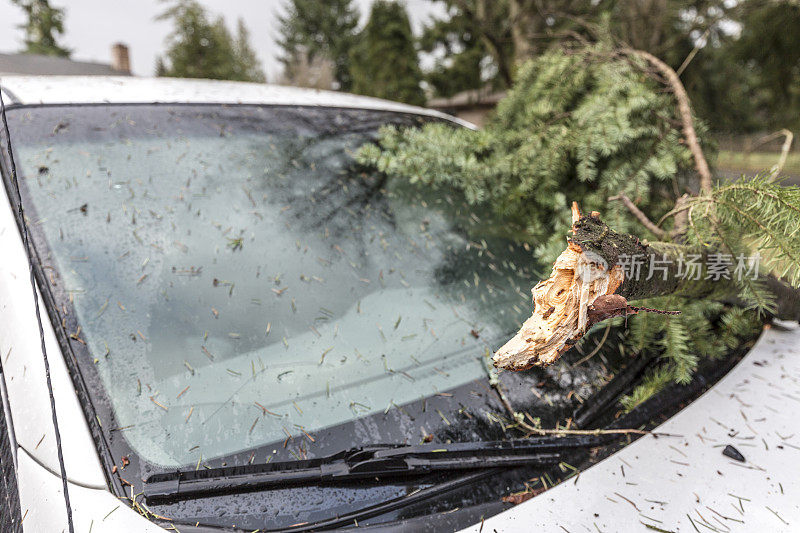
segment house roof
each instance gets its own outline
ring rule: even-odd
[[[433,98],[427,102],[428,107],[441,110],[451,110],[463,108],[478,107],[493,107],[506,96],[506,91],[492,91],[488,88],[479,89],[464,91],[447,98]]]
[[[24,53],[16,53],[8,54],[0,53],[0,74],[41,75],[79,75],[102,76],[114,75],[118,76],[127,74],[114,70],[110,65],[94,62],[76,61],[66,58]]]

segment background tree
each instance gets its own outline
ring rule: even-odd
[[[730,22],[736,4],[720,0],[618,0],[613,2],[606,1],[598,4],[599,11],[593,13],[592,21],[598,22],[602,16],[607,16],[609,20],[608,30],[617,41],[632,48],[649,52],[660,58],[676,70],[700,39],[714,46],[719,45],[726,35],[725,24]]]
[[[476,88],[477,82],[466,77],[482,64],[483,78],[497,88],[508,87],[519,64],[565,42],[592,42],[601,37],[621,45],[650,52],[661,58],[680,74],[697,114],[708,121],[716,131],[735,132],[760,131],[800,127],[800,32],[788,30],[800,25],[800,4],[792,0],[668,0],[431,0],[447,7],[447,17],[428,25],[421,40],[424,50],[433,52],[437,60],[428,78],[438,95],[447,96],[458,91]]]
[[[425,79],[432,87],[436,95],[446,97],[462,91],[481,88],[487,85],[500,89],[507,87],[510,78],[509,61],[511,50],[508,40],[503,34],[503,18],[494,21],[495,32],[482,28],[466,7],[460,7],[462,3],[451,0],[440,0],[447,10],[447,18],[434,20],[424,27],[423,32],[419,40],[421,51],[428,53],[434,58],[434,66],[425,72]]]
[[[477,88],[486,81],[499,88],[509,87],[512,81],[514,49],[511,36],[508,4],[506,0],[491,1],[485,0],[432,0],[446,7],[447,15],[444,19],[434,20],[424,28],[420,41],[423,50],[435,54],[436,62],[428,77],[438,95],[447,96],[465,90]],[[484,81],[481,74],[487,74]]]
[[[289,79],[297,77],[296,69],[307,70],[308,65],[319,64],[328,62],[332,63],[336,88],[345,91],[350,90],[352,84],[350,62],[351,50],[355,44],[359,15],[351,0],[289,0],[284,6],[286,14],[279,18],[280,26],[278,43],[283,52],[280,59],[284,66],[285,74]]]
[[[167,50],[164,58],[157,59],[157,69],[165,76],[263,82],[266,76],[257,63],[255,55],[247,41],[248,37],[244,24],[240,21],[238,39],[234,40],[227,29],[221,16],[211,23],[204,8],[196,0],[178,0],[158,18],[162,20],[172,20],[174,29],[167,39]]]
[[[334,66],[332,62],[321,55],[317,55],[310,59],[308,54],[304,53],[299,55],[294,61],[290,69],[284,69],[278,80],[278,84],[300,87],[328,90],[332,89],[336,83],[334,76]]]
[[[737,72],[737,76],[731,76],[728,69],[727,74],[733,83],[742,78],[749,82],[749,99],[754,108],[754,119],[771,129],[800,127],[800,30],[800,3],[791,1],[749,0],[740,6],[741,14],[738,20],[743,25],[740,38],[732,42],[730,55]]]
[[[481,43],[486,54],[483,60],[484,67],[490,63],[494,72],[490,77],[494,87],[507,87],[511,85],[516,68],[524,62],[543,53],[550,47],[561,42],[566,38],[588,38],[587,26],[597,22],[617,5],[617,0],[602,0],[598,2],[590,0],[432,0],[441,3],[447,8],[448,16],[444,21],[438,20],[426,28],[422,41],[428,49],[431,39],[445,53],[440,56],[439,65],[458,64],[476,51],[470,47],[452,46],[457,43],[455,32],[469,35]]]
[[[237,36],[234,45],[235,60],[234,64],[238,72],[233,79],[251,81],[265,83],[266,79],[262,66],[249,42],[249,32],[243,20],[240,17],[237,21]]]
[[[405,8],[402,4],[385,0],[377,0],[372,6],[369,20],[359,37],[359,41],[351,55],[351,69],[353,80],[352,91],[356,93],[384,98],[424,106],[425,97],[421,87],[422,77],[410,24]]]
[[[156,77],[163,77],[167,75],[167,70],[164,61],[163,57],[156,57],[156,63],[154,72]]]
[[[22,8],[27,17],[26,23],[20,26],[25,32],[24,40],[26,53],[63,57],[70,57],[70,50],[59,45],[57,41],[59,36],[64,33],[64,9],[51,7],[48,0],[12,0],[14,4]]]

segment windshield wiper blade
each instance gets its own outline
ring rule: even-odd
[[[574,437],[538,437],[520,440],[411,445],[374,445],[346,450],[329,456],[312,459],[251,465],[221,467],[199,470],[175,471],[150,475],[144,482],[143,493],[149,504],[223,493],[231,493],[296,485],[321,484],[387,477],[399,477],[437,472],[526,465],[551,465],[559,462],[563,453],[569,450],[601,446],[617,440],[617,435],[591,435]]]

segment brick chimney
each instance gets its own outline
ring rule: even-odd
[[[129,50],[128,46],[122,43],[115,43],[112,47],[112,53],[111,68],[121,74],[131,74],[130,65]]]

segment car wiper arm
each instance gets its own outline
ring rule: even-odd
[[[216,494],[301,485],[341,482],[361,479],[418,475],[434,472],[490,468],[505,466],[536,465],[550,465],[559,462],[562,453],[569,450],[605,445],[619,437],[608,435],[573,437],[538,437],[518,440],[416,445],[374,445],[346,450],[329,456],[311,459],[250,465],[220,467],[200,470],[176,471],[151,475],[145,479],[143,493],[149,504]]]

